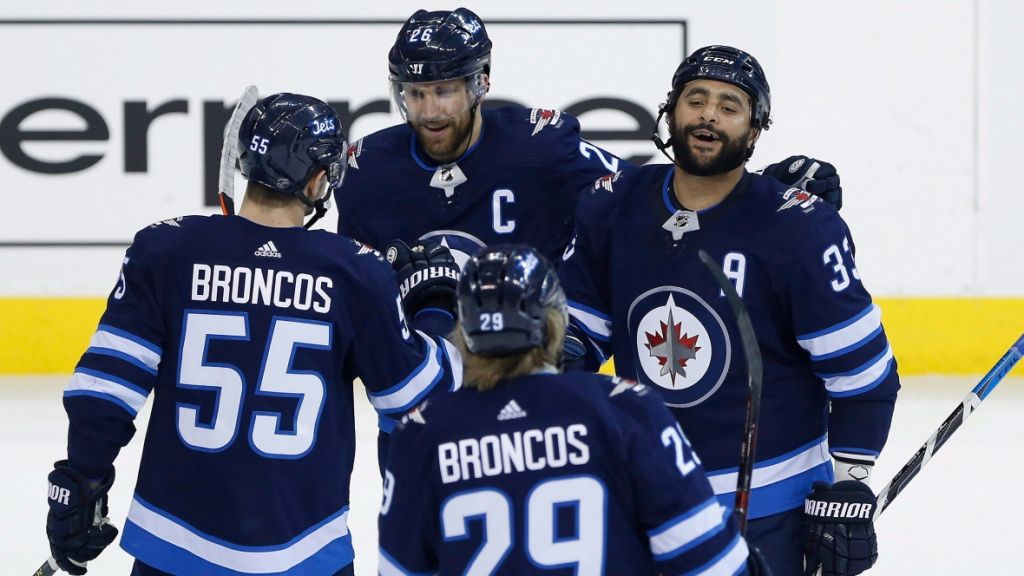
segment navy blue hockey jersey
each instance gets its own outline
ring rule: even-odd
[[[559,575],[648,574],[736,574],[744,571],[748,550],[730,514],[715,498],[699,461],[676,423],[649,387],[600,375],[576,374],[537,374],[507,381],[486,392],[466,388],[429,401],[409,414],[394,434],[379,524],[381,554],[379,572],[385,576],[417,574]]]
[[[579,190],[600,176],[618,170],[622,160],[582,139],[577,119],[558,111],[511,106],[482,112],[483,122],[479,140],[457,162],[439,167],[420,148],[414,131],[405,123],[374,133],[351,145],[348,155],[349,168],[338,196],[340,233],[379,247],[396,238],[409,242],[431,238],[449,247],[460,266],[482,246],[498,243],[528,243],[556,262],[571,235],[573,215]]]
[[[192,574],[331,574],[352,562],[353,553],[347,526],[349,483],[355,448],[352,380],[360,376],[377,411],[396,414],[407,411],[433,390],[446,390],[453,384],[446,343],[410,329],[404,319],[393,272],[373,249],[329,232],[264,227],[240,217],[189,217],[160,222],[140,231],[125,256],[120,277],[101,320],[63,395],[70,422],[68,446],[70,465],[91,477],[102,476],[135,431],[133,420],[152,392],[153,403],[135,492],[120,545],[143,562],[161,570]]]
[[[854,247],[848,228],[833,207],[798,189],[788,189],[773,179],[747,173],[722,203],[697,213],[679,207],[672,189],[672,165],[649,165],[602,177],[580,196],[576,233],[564,256],[560,272],[574,324],[585,331],[598,352],[614,354],[617,373],[657,388],[694,444],[723,503],[731,504],[736,484],[747,391],[747,375],[735,319],[724,295],[696,254],[702,249],[719,262],[748,307],[764,360],[763,398],[750,510],[752,519],[799,507],[814,480],[832,480],[830,450],[873,459],[884,445],[899,384],[894,356],[882,328],[880,311],[866,291],[854,262]]]

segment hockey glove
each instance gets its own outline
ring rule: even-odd
[[[842,206],[842,190],[839,176],[834,166],[829,163],[804,156],[792,156],[780,162],[767,166],[759,172],[764,175],[771,177],[787,185],[799,188],[820,198],[840,210]]]
[[[588,351],[584,339],[587,337],[581,332],[579,328],[570,323],[566,328],[566,332],[564,337],[560,368],[564,372],[574,372],[587,371],[587,357]]]
[[[805,514],[801,538],[805,561],[805,574],[814,574],[820,566],[823,576],[854,576],[870,568],[878,558],[877,543],[873,522],[873,516],[877,503],[875,495],[867,485],[859,481],[847,480],[838,482],[830,486],[823,482],[815,482],[811,493],[805,500]]]
[[[419,242],[410,246],[399,240],[395,240],[388,245],[385,257],[395,271],[405,312],[410,319],[415,317],[417,313],[427,308],[437,308],[445,311],[454,317],[456,313],[456,289],[460,276],[460,270],[449,249],[434,242]]]
[[[50,509],[47,518],[46,529],[52,555],[61,569],[73,575],[84,575],[87,571],[85,564],[99,555],[117,536],[119,530],[108,522],[107,494],[114,480],[114,471],[112,467],[106,478],[99,480],[89,480],[69,466],[67,460],[55,462],[55,468],[48,476],[48,502]]]

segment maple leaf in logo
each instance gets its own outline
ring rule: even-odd
[[[681,322],[674,321],[672,308],[670,306],[667,322],[659,322],[661,328],[660,333],[651,333],[644,331],[648,342],[644,345],[649,351],[651,356],[657,359],[661,367],[660,375],[669,374],[674,386],[676,374],[686,377],[685,367],[688,361],[696,357],[696,352],[702,348],[696,345],[698,338],[697,334],[691,337],[681,331]]]

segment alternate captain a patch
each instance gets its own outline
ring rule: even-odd
[[[731,344],[728,332],[722,319],[710,305],[692,291],[676,287],[664,286],[643,293],[630,306],[627,322],[635,341],[637,377],[640,382],[657,387],[667,405],[677,407],[687,407],[699,404],[715,393],[721,385],[728,371],[731,355]]]

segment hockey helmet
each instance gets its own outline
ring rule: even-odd
[[[567,318],[566,299],[554,267],[537,250],[525,245],[495,245],[482,250],[467,262],[457,289],[460,329],[470,352],[486,356],[506,356],[547,345],[547,314],[549,309],[554,309]]]
[[[492,44],[482,20],[468,8],[459,8],[453,11],[433,11],[420,10],[413,14],[401,29],[389,54],[389,75],[393,102],[404,117],[409,118],[409,99],[424,96],[425,84],[446,82],[465,78],[469,98],[459,99],[457,108],[446,112],[450,117],[476,105],[488,89],[486,77],[490,71]]]
[[[682,61],[673,75],[672,88],[663,111],[671,112],[674,108],[684,85],[694,80],[703,79],[715,80],[733,84],[747,93],[751,100],[752,107],[751,122],[755,128],[768,129],[770,122],[770,89],[762,67],[752,55],[733,47],[718,45],[712,45],[697,50]]]
[[[278,93],[262,99],[246,114],[238,134],[237,151],[242,174],[249,180],[281,193],[295,195],[309,205],[313,204],[302,192],[311,177],[320,169],[325,170],[329,185],[327,197],[341,185],[347,163],[347,145],[344,131],[336,112],[331,106],[318,99],[300,94]]]

